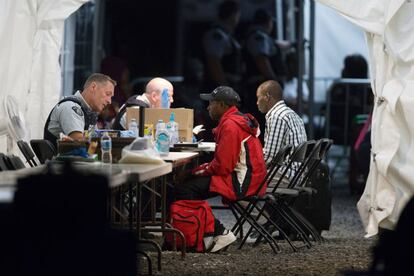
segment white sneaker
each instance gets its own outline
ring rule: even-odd
[[[217,252],[222,249],[226,247],[237,240],[236,236],[229,230],[225,230],[223,234],[218,236],[214,237],[214,245],[210,252]]]
[[[212,236],[206,236],[208,237],[204,237],[203,240],[204,244],[205,252],[210,252],[210,251],[214,245],[214,237]]]

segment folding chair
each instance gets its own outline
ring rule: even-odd
[[[9,170],[9,167],[7,163],[7,156],[5,154],[1,153],[0,154],[0,171],[5,171]]]
[[[289,158],[285,163],[286,158],[279,160],[279,168],[282,168],[282,171],[277,182],[272,191],[278,187],[282,180],[288,172],[294,165],[299,163],[300,165],[296,173],[291,182],[295,182],[306,166],[309,159],[310,153],[316,142],[313,140],[307,141],[294,148],[292,153],[284,156]],[[256,218],[256,222],[263,216],[269,222],[268,226],[271,226],[278,230],[280,234],[289,244],[294,252],[297,251],[297,247],[293,244],[290,238],[280,226],[282,223],[286,223],[284,217],[278,216],[275,218],[273,215],[274,212],[268,212],[266,211],[272,203],[276,202],[276,199],[272,193],[267,193],[264,197],[259,200],[264,201],[264,205],[259,208],[255,207],[258,209],[259,213]],[[303,233],[301,233],[301,229],[293,222],[289,220],[288,224],[295,229],[296,232],[301,236],[303,236]],[[311,247],[310,241],[306,237],[302,238],[302,239],[306,247]],[[247,237],[254,228],[250,227],[249,231],[242,241],[242,246],[247,239]],[[259,233],[259,237],[256,239],[255,246],[261,241],[263,237],[261,233]],[[270,179],[270,180],[274,178],[276,171]]]
[[[317,167],[324,157],[332,144],[332,140],[324,138],[319,140],[308,153],[309,153],[307,160],[304,161],[300,169],[286,189],[276,186],[272,191],[273,199],[271,200],[270,205],[271,209],[279,215],[279,217],[294,229],[301,239],[309,246],[311,246],[309,236],[316,242],[321,242],[323,239],[313,225],[301,214],[292,207],[295,200],[303,193],[311,194],[315,191],[311,188],[305,186],[309,179],[315,171]]]
[[[26,141],[20,140],[16,142],[21,152],[25,158],[27,163],[32,167],[38,166],[35,160],[35,155],[30,147]]]
[[[240,235],[243,240],[239,247],[241,249],[247,237],[246,235],[243,239],[242,230],[243,226],[246,221],[250,224],[251,229],[255,228],[254,229],[260,233],[271,247],[275,254],[276,253],[280,252],[280,248],[276,240],[272,236],[265,228],[264,226],[257,222],[255,217],[252,215],[253,209],[260,210],[257,206],[259,201],[263,200],[258,194],[265,184],[266,184],[272,179],[283,162],[282,162],[291,151],[292,147],[290,144],[278,152],[273,158],[268,168],[267,174],[262,182],[259,186],[254,196],[247,197],[237,201],[229,202],[229,206],[233,213],[236,218],[236,223],[231,230],[234,231],[236,235],[240,232]],[[248,205],[245,206],[247,201]]]
[[[13,155],[9,155],[7,156],[8,160],[8,163],[11,170],[16,170],[21,169],[26,167],[23,162],[20,158],[20,157]]]
[[[323,160],[333,141],[325,138],[319,140],[317,144],[313,155],[311,155],[308,169],[304,178],[294,186],[290,187],[290,188],[299,192],[298,194],[292,194],[286,197],[285,203],[288,205],[289,209],[293,214],[294,218],[298,220],[300,225],[304,227],[305,232],[309,234],[314,240],[319,242],[324,240],[320,235],[320,233],[315,228],[301,213],[296,211],[296,209],[292,207],[295,201],[302,194],[306,194],[311,195],[317,192],[315,189],[306,186],[310,178],[315,172],[319,164]],[[276,194],[281,192],[276,189]]]
[[[43,164],[48,160],[50,160],[57,154],[56,149],[53,144],[49,141],[44,139],[32,139],[31,141],[30,139],[30,144],[40,163]]]
[[[292,150],[293,146],[292,145],[288,145],[278,151],[278,152],[267,166],[267,173],[263,181],[258,189],[259,192],[265,183],[269,184],[283,164],[286,159],[290,154]],[[240,233],[241,238],[244,238],[242,233],[243,229],[241,226],[245,223],[245,219],[236,222],[234,226],[232,231],[236,234]],[[250,215],[255,207],[255,203],[253,199],[261,200],[264,198],[251,198],[250,202],[246,208],[246,210]]]
[[[6,155],[2,153],[0,153],[0,171],[15,170],[22,169],[20,168],[25,168],[25,166],[20,157],[13,155]]]

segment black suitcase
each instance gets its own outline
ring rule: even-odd
[[[293,207],[300,213],[320,232],[323,230],[329,230],[331,222],[331,205],[332,201],[331,186],[331,180],[328,166],[323,160],[318,166],[306,185],[306,186],[311,187],[316,191],[311,194],[303,194],[295,201]]]

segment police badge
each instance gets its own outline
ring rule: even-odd
[[[72,106],[72,108],[77,115],[82,116],[83,116],[83,112],[81,108],[77,106]]]

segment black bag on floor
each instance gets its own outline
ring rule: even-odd
[[[331,186],[331,182],[328,165],[323,160],[318,166],[306,185],[306,186],[314,188],[312,195],[304,194],[299,197],[294,203],[293,207],[305,217],[315,228],[321,232],[323,230],[329,230],[331,222],[331,205],[332,201]]]

